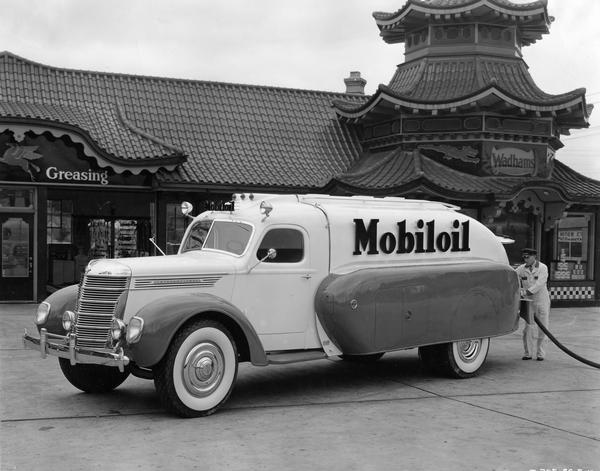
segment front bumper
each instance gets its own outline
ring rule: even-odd
[[[69,359],[72,366],[78,363],[89,364],[96,364],[117,367],[123,372],[125,366],[129,365],[130,359],[124,353],[120,347],[114,351],[104,351],[85,349],[76,347],[76,334],[60,335],[49,333],[43,327],[40,331],[40,339],[33,337],[25,330],[23,337],[24,347],[30,349],[41,351],[41,357],[44,358],[48,355]]]

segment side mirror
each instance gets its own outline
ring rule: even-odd
[[[277,254],[277,250],[273,248],[269,248],[267,253],[266,256],[261,259],[261,261],[263,261],[267,259],[272,259],[276,258]]]
[[[191,217],[190,214],[193,210],[193,205],[190,203],[186,201],[185,201],[181,203],[181,211],[184,216],[188,216]]]
[[[277,255],[277,250],[273,248],[269,248],[271,249],[268,249],[267,254],[258,261],[249,269],[247,273],[249,273],[257,266],[261,263],[268,259],[274,259]]]

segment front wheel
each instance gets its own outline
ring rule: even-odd
[[[65,358],[59,358],[59,365],[65,377],[72,385],[81,390],[88,393],[103,393],[110,392],[124,382],[129,375],[129,370],[126,366],[124,372],[120,372],[116,367],[92,364],[79,364],[71,365],[70,360]]]
[[[480,338],[424,347],[419,347],[419,356],[426,367],[431,370],[456,378],[468,378],[476,375],[486,359],[489,349],[489,338]]]
[[[154,383],[159,396],[165,407],[177,415],[184,417],[194,417],[211,415],[230,397],[237,374],[238,365],[236,345],[227,329],[218,322],[204,319],[190,323],[176,334],[164,357],[155,368]]]

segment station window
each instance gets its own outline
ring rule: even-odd
[[[593,280],[593,267],[594,239],[593,235],[594,227],[594,216],[590,213],[570,213],[557,222],[555,226],[553,245],[553,259],[551,269],[551,280]]]
[[[166,206],[166,254],[176,254],[178,251],[187,225],[186,216],[183,215],[181,211],[181,203],[168,203]]]
[[[274,248],[277,252],[276,258],[271,259],[265,259],[264,262],[273,263],[296,263],[301,261],[304,257],[304,240],[302,232],[295,229],[285,228],[277,228],[269,231],[264,237],[256,253],[257,259],[263,259],[267,254],[269,249]]]
[[[0,209],[5,208],[33,208],[33,191],[29,189],[10,189],[0,188]]]
[[[72,244],[72,239],[73,202],[69,200],[48,200],[47,205],[47,244]]]

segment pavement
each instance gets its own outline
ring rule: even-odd
[[[235,390],[224,408],[208,418],[180,419],[162,410],[151,381],[131,377],[110,395],[92,395],[79,392],[64,379],[55,358],[42,359],[34,350],[24,350],[20,338],[24,328],[35,332],[33,322],[34,304],[0,304],[0,470],[62,469],[67,470],[309,470],[313,469],[342,470],[573,470],[600,471],[600,370],[581,364],[549,343],[546,361],[522,361],[521,330],[492,340],[488,358],[479,376],[464,381],[432,376],[421,369],[415,349],[386,355],[376,363],[361,366],[336,359],[266,367],[241,365]],[[600,364],[600,308],[552,308],[550,330],[564,345],[584,357]]]

